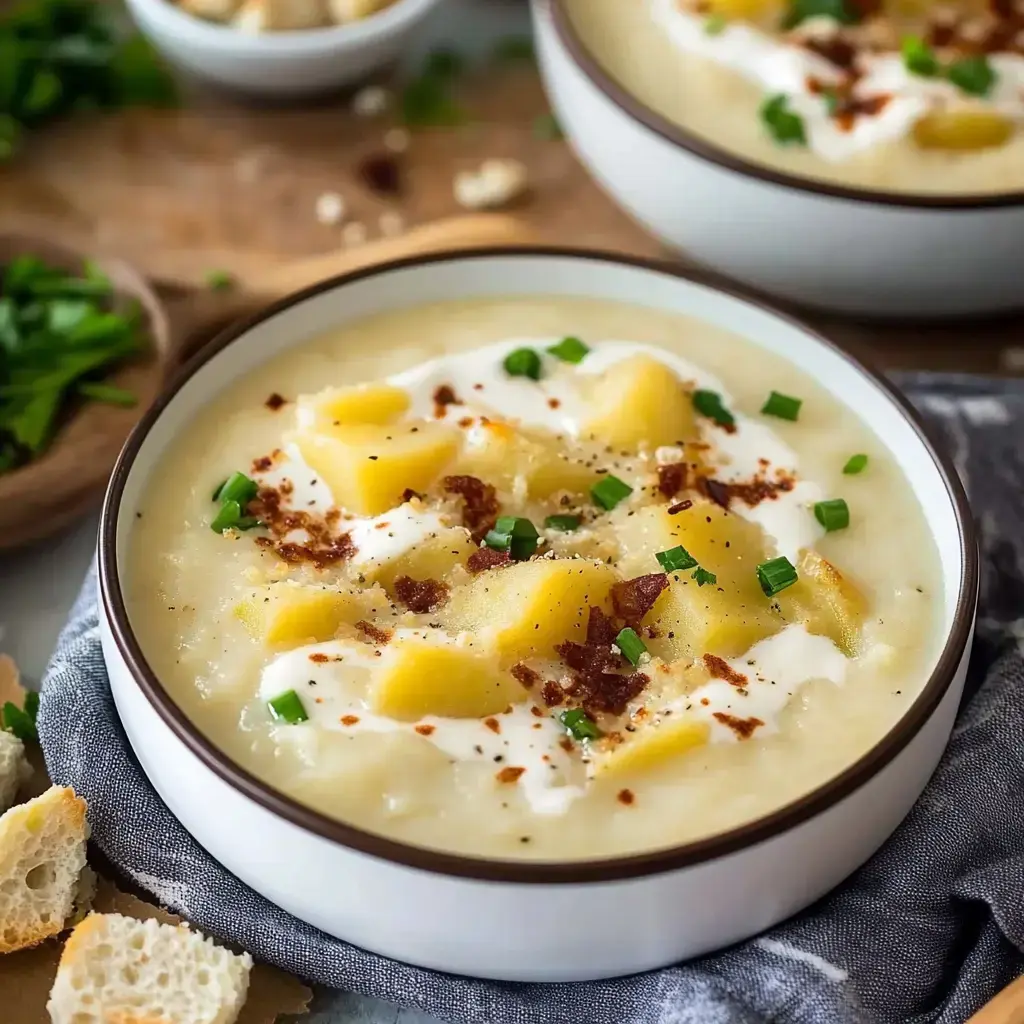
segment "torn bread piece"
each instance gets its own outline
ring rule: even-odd
[[[13,803],[18,790],[31,773],[31,768],[26,758],[24,744],[19,738],[8,732],[0,729],[0,813],[6,811]]]
[[[65,945],[47,1007],[53,1024],[189,1024],[234,1024],[247,995],[252,960],[248,954],[236,955],[185,925],[167,925],[153,919],[142,921],[117,914],[92,914],[73,930]]]
[[[60,933],[76,912],[76,901],[89,891],[81,882],[86,863],[86,844],[88,833],[85,802],[69,788],[52,787],[42,795],[26,803],[13,807],[0,817],[0,954],[32,946]]]

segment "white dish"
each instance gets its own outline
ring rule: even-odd
[[[613,198],[665,244],[766,293],[818,308],[871,316],[939,318],[1005,312],[1022,306],[1013,266],[1024,256],[1024,198],[1018,193],[971,196],[912,195],[852,188],[789,174],[750,162],[674,124],[636,99],[599,66],[575,32],[562,0],[533,0],[534,25],[545,84],[559,119],[581,159]]]
[[[128,0],[130,12],[142,31],[170,62],[197,76],[224,87],[258,96],[290,98],[326,92],[360,81],[375,70],[396,60],[408,43],[411,35],[439,0],[402,0],[363,20],[331,27],[283,32],[250,33],[231,26],[206,21],[185,12],[169,0]]]
[[[977,555],[966,500],[955,473],[934,453],[906,405],[887,386],[815,334],[783,316],[656,265],[572,252],[497,250],[462,256],[445,255],[402,261],[325,283],[284,301],[225,335],[190,365],[176,387],[148,414],[122,454],[106,499],[100,549],[102,643],[117,707],[140,762],[162,798],[209,853],[271,901],[321,929],[374,951],[427,967],[483,977],[535,981],[576,980],[632,973],[703,953],[750,936],[808,905],[866,860],[890,834],[920,794],[948,739],[966,672],[977,593]],[[380,837],[310,811],[261,782],[220,753],[185,717],[146,663],[125,606],[129,536],[148,481],[177,434],[234,379],[273,357],[338,324],[439,299],[467,299],[509,293],[601,298],[688,314],[737,333],[789,360],[864,419],[901,468],[920,502],[941,563],[942,654],[919,696],[889,734],[845,772],[773,814],[705,840],[637,855],[579,862],[503,861],[438,852]]]

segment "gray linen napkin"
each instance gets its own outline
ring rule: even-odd
[[[138,766],[121,729],[108,688],[98,639],[95,571],[90,573],[46,674],[39,729],[49,769],[55,782],[73,786],[88,800],[95,841],[112,862],[156,898],[213,934],[236,941],[258,957],[312,981],[413,1007],[458,1024],[699,1024],[774,1022],[778,1024],[880,1024],[884,1022],[961,1022],[1024,969],[1024,670],[1020,640],[1024,638],[1024,454],[1024,386],[991,379],[913,374],[896,378],[955,458],[971,497],[983,542],[982,603],[968,689],[950,747],[923,797],[886,846],[849,881],[804,913],[757,939],[696,962],[618,980],[573,985],[498,984],[439,974],[388,960],[338,941],[294,919],[249,889],[204,853],[160,801]]]

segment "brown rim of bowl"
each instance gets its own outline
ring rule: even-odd
[[[939,194],[916,195],[887,190],[875,190],[849,187],[787,173],[747,160],[680,126],[644,104],[607,72],[591,54],[579,36],[565,7],[566,0],[533,0],[549,7],[556,33],[575,64],[607,98],[629,116],[670,143],[724,169],[782,187],[826,197],[856,202],[905,208],[958,211],[1024,206],[1024,191],[1019,191],[976,196]]]
[[[504,246],[470,251],[450,251],[404,258],[340,275],[288,296],[219,334],[188,362],[132,432],[114,470],[104,503],[99,540],[100,596],[119,652],[149,703],[178,740],[222,781],[276,816],[332,842],[403,866],[468,879],[517,883],[590,883],[632,878],[683,868],[728,855],[775,837],[833,806],[871,779],[908,745],[930,718],[951,685],[968,642],[978,585],[978,550],[966,494],[949,459],[934,448],[916,411],[880,375],[798,320],[735,291],[706,283],[700,275],[657,261],[572,248]],[[116,566],[116,540],[121,498],[130,471],[147,434],[176,394],[207,362],[260,323],[315,296],[370,277],[434,263],[467,261],[497,257],[589,260],[630,267],[708,287],[763,310],[793,326],[845,359],[854,371],[864,373],[904,415],[942,477],[957,519],[963,572],[953,624],[932,676],[899,722],[863,757],[812,792],[753,822],[701,840],[640,854],[578,862],[496,860],[438,851],[383,837],[320,814],[278,791],[230,760],[190,722],[169,696],[146,661],[130,625]]]

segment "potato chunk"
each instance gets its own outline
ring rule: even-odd
[[[678,718],[664,720],[641,727],[632,733],[624,733],[625,741],[605,752],[599,753],[594,760],[595,775],[616,775],[649,770],[707,743],[710,732],[709,723],[692,719]]]
[[[390,385],[377,383],[327,389],[316,394],[300,396],[297,401],[297,420],[300,427],[317,433],[332,434],[336,432],[336,428],[357,425],[386,425],[394,422],[407,411],[410,405],[410,398],[404,390]]]
[[[691,508],[671,517],[663,505],[641,508],[621,522],[622,570],[631,576],[659,570],[655,553],[679,546],[685,547],[701,567],[717,575],[717,584],[700,586],[692,578],[692,569],[669,573],[669,584],[644,621],[660,634],[649,643],[650,650],[668,659],[712,653],[729,657],[740,654],[756,642],[780,630],[783,624],[762,592],[756,576],[756,566],[766,558],[761,528],[705,500],[695,500]]]
[[[672,445],[696,437],[697,433],[691,395],[677,375],[663,363],[648,355],[638,355],[615,364],[598,379],[589,397],[589,404],[597,411],[594,417],[582,424],[581,435],[599,439],[618,448],[635,449],[642,445],[652,448],[664,445]]]
[[[299,430],[292,438],[303,458],[321,477],[331,490],[335,503],[352,512],[362,515],[378,515],[397,505],[406,489],[421,491],[428,489],[458,453],[459,435],[454,429],[435,423],[338,427],[332,436]]]
[[[718,15],[727,19],[743,20],[761,22],[772,18],[779,13],[783,6],[778,0],[709,0],[705,13]]]
[[[797,567],[799,579],[797,583],[778,594],[775,599],[785,620],[789,622],[804,622],[809,633],[830,637],[848,657],[857,655],[860,643],[860,634],[866,612],[866,601],[858,587],[834,566],[814,551],[804,551]]]
[[[268,645],[291,644],[296,645],[309,642],[321,642],[333,639],[342,624],[351,625],[386,606],[386,600],[381,592],[363,591],[357,594],[318,586],[302,585],[288,580],[259,587],[234,607],[234,614],[244,625],[253,638]]]
[[[1002,146],[1009,140],[1014,131],[1013,123],[1002,115],[991,111],[977,110],[948,110],[929,113],[915,124],[913,134],[916,143],[922,148],[959,151],[971,151]]]
[[[468,531],[460,527],[452,527],[438,532],[397,557],[388,561],[369,563],[364,570],[366,576],[379,582],[388,589],[392,588],[395,580],[400,576],[408,576],[417,580],[434,580],[445,581],[456,565],[463,565],[479,547],[470,538]]]
[[[512,662],[534,655],[551,656],[554,646],[566,640],[580,640],[584,637],[589,604],[608,609],[611,588],[618,578],[617,572],[605,564],[582,559],[540,559],[482,573],[471,582],[452,591],[446,611],[447,619],[453,627],[477,633],[493,633],[496,647],[503,659]]]
[[[369,694],[370,707],[375,713],[406,721],[414,721],[429,715],[460,718],[479,718],[502,712],[512,703],[526,699],[526,690],[511,675],[499,669],[493,652],[479,647],[465,647],[427,637],[395,638],[386,648]]]

